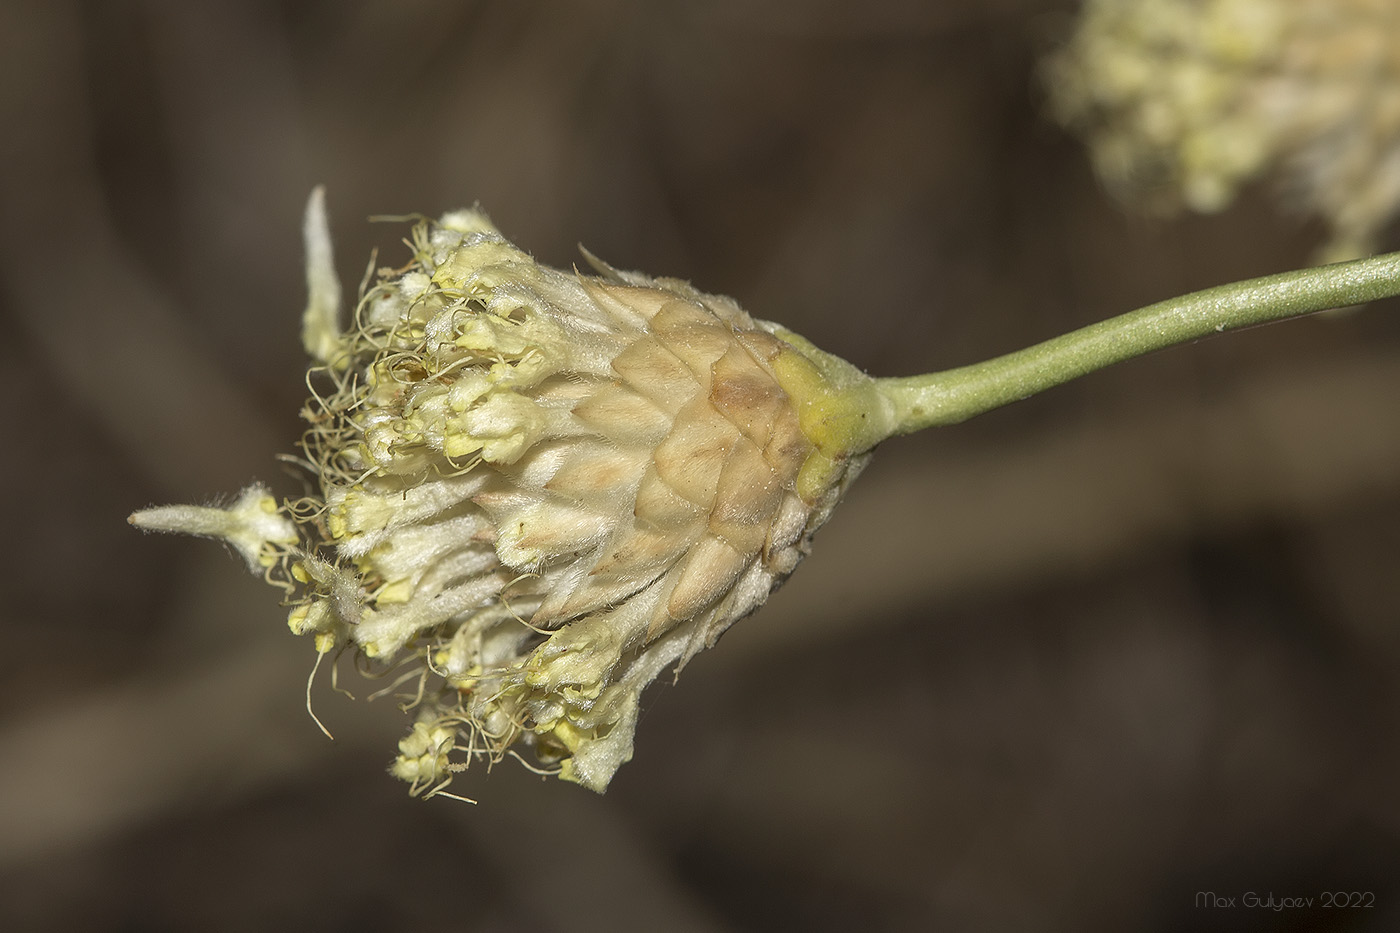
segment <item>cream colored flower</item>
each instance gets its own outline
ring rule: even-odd
[[[242,500],[227,524],[153,520],[162,508],[133,517],[142,527],[222,535],[250,554],[280,553],[281,582],[292,592],[289,627],[314,638],[321,654],[347,647],[368,657],[405,687],[418,718],[391,771],[419,792],[436,792],[473,757],[500,758],[520,742],[563,777],[601,792],[631,753],[641,691],[667,667],[678,668],[761,602],[798,562],[887,423],[873,425],[889,407],[862,373],[771,324],[755,320],[727,298],[702,294],[683,282],[620,272],[590,257],[596,277],[544,268],[503,238],[479,211],[461,211],[414,225],[408,264],[380,272],[344,334],[336,324],[338,296],[320,193],[307,208],[309,302],[303,336],[316,361],[302,447],[320,494],[288,505],[277,527],[249,526]],[[289,545],[290,514],[300,522],[302,544]]]
[[[1243,182],[1276,171],[1290,200],[1323,217],[1332,229],[1326,259],[1351,258],[1371,251],[1375,237],[1400,209],[1400,5],[1391,0],[1086,0],[1075,35],[1047,67],[1053,106],[1059,119],[1088,138],[1097,171],[1115,193],[1150,208],[1216,211],[1228,205]]]
[[[189,506],[167,506],[148,509],[132,514],[130,523],[148,531],[176,532],[223,539],[240,553],[253,571],[258,572],[273,567],[290,546],[299,542],[295,523],[282,512],[276,499],[259,483],[244,490],[235,502],[225,508]]]

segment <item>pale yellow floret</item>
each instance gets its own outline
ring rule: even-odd
[[[308,291],[308,302],[303,317],[302,339],[305,350],[312,359],[322,363],[333,363],[343,368],[349,361],[343,357],[345,346],[340,323],[341,287],[334,265],[333,252],[324,200],[324,187],[318,186],[312,193],[306,209],[303,232],[306,251],[306,275]]]
[[[246,489],[233,504],[226,508],[187,506],[165,506],[138,511],[129,517],[129,523],[146,530],[221,538],[237,549],[252,569],[265,569],[273,566],[289,546],[296,544],[299,539],[294,522],[281,511],[277,502],[262,485],[254,485]]]
[[[391,767],[391,773],[396,777],[411,784],[416,792],[433,788],[450,778],[453,769],[448,756],[455,746],[456,734],[451,727],[426,721],[418,721],[412,730],[399,744],[400,755]]]

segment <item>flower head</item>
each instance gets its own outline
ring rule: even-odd
[[[1048,65],[1052,101],[1060,120],[1088,137],[1097,171],[1115,193],[1152,208],[1216,211],[1228,205],[1242,183],[1276,169],[1293,201],[1325,218],[1333,234],[1325,258],[1346,259],[1370,252],[1375,235],[1400,211],[1400,42],[1400,7],[1391,0],[1087,0],[1074,37]]]
[[[460,211],[414,224],[409,263],[379,275],[361,297],[351,328],[340,333],[324,212],[318,191],[307,212],[310,301],[303,335],[314,360],[302,448],[318,490],[277,512],[278,527],[258,528],[246,545],[289,591],[291,631],[312,636],[320,653],[351,649],[406,683],[418,718],[391,770],[418,791],[436,792],[474,756],[497,760],[521,742],[562,776],[601,792],[631,751],[641,692],[661,671],[682,665],[760,603],[797,564],[885,425],[876,426],[886,407],[863,374],[774,325],[756,320],[727,298],[703,294],[683,282],[621,272],[588,256],[598,275],[566,273],[540,265],[503,238],[479,210]],[[249,538],[248,523],[154,522],[155,508],[132,518],[144,527]],[[293,544],[288,516],[295,516],[302,540]]]

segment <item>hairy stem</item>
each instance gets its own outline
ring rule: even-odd
[[[1163,301],[981,363],[926,375],[875,380],[878,391],[895,407],[892,435],[909,433],[933,426],[951,424],[1024,398],[1121,361],[1220,332],[1400,295],[1400,251],[1375,257],[1268,276],[1220,286]]]

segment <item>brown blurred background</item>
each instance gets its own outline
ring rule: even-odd
[[[1166,296],[1307,263],[1321,228],[1282,214],[1262,188],[1219,217],[1148,221],[1127,216],[1099,192],[1079,145],[1046,120],[1036,62],[1068,28],[1071,0],[886,0],[192,3],[8,0],[0,5],[0,389],[6,399],[0,748],[0,917],[14,930],[1313,930],[1400,929],[1400,411],[1400,308],[1395,303],[1235,335],[1127,364],[966,424],[886,444],[789,585],[683,673],[648,692],[635,757],[603,798],[507,764],[453,785],[482,804],[413,801],[384,771],[406,722],[388,701],[350,703],[318,683],[317,711],[338,738],[328,743],[301,708],[313,648],[287,634],[275,595],[216,544],[136,535],[124,516],[150,503],[212,500],[260,477],[297,492],[274,458],[298,437],[302,386],[300,210],[312,185],[327,183],[340,271],[352,289],[373,247],[396,265],[403,228],[365,218],[482,203],[504,232],[546,262],[572,264],[578,241],[617,266],[689,278],[885,376],[966,364]],[[1277,911],[1243,906],[1249,891],[1264,898],[1373,891],[1375,907]],[[1197,907],[1200,891],[1237,898],[1235,909]]]

